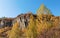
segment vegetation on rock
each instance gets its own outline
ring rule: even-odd
[[[0,29],[0,36],[1,38],[60,38],[60,17],[59,16],[54,16],[47,7],[44,6],[44,4],[41,5],[41,7],[37,10],[37,15],[34,15],[34,14],[25,14],[25,15],[21,15],[22,16],[20,19],[21,19],[20,21],[22,22],[21,20],[23,20],[23,22],[25,22],[26,23],[27,20],[28,20],[28,24],[25,29],[23,30],[20,29],[20,25],[19,24],[20,24],[20,22],[19,23],[15,21],[14,24],[12,27],[8,27],[9,26]],[[24,19],[21,18],[24,17]],[[18,17],[20,17],[20,15]],[[29,18],[27,18],[29,16]],[[23,27],[21,27],[22,29]],[[26,19],[28,19],[26,20]],[[27,16],[26,15],[27,15]],[[24,19],[25,19],[25,20]],[[19,21],[19,20],[18,20]],[[22,26],[22,25],[21,25]]]

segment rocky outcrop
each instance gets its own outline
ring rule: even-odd
[[[3,27],[8,27],[9,29],[8,30],[4,28],[4,31],[1,32],[0,36],[4,37],[3,36],[6,37],[8,33],[5,32],[8,32],[9,30],[11,30],[12,26],[17,22],[18,22],[21,30],[24,30],[28,25],[30,21],[30,18],[31,18],[30,16],[32,15],[34,17],[34,19],[37,19],[37,21],[38,23],[37,24],[40,25],[42,23],[44,24],[43,22],[51,22],[54,26],[56,26],[56,27],[52,27],[50,30],[46,31],[46,30],[43,30],[43,32],[41,33],[41,35],[40,34],[37,36],[37,38],[43,38],[46,37],[48,38],[54,35],[51,35],[51,34],[55,34],[55,29],[58,34],[59,35],[60,32],[60,16],[48,15],[48,14],[43,14],[44,15],[38,16],[38,15],[32,14],[33,13],[21,14],[14,18],[0,18],[0,28],[3,28]],[[9,28],[10,27],[10,28]],[[40,28],[40,27],[39,27]],[[58,32],[59,32],[59,33]],[[49,35],[50,34],[50,35]]]
[[[28,24],[30,20],[28,19],[30,19],[30,15],[34,15],[31,13],[26,13],[28,14],[23,14],[19,15],[14,19],[13,24],[16,22],[18,22],[20,26],[21,27],[19,28],[23,30],[26,26],[27,27]]]
[[[19,23],[20,27],[20,29],[23,29],[27,27],[30,20],[30,16],[33,15],[35,18],[35,20],[37,16],[38,17],[37,15],[30,13],[26,13],[28,14],[21,14],[14,18],[0,18],[0,28],[8,26],[10,27],[16,23],[17,21]],[[40,22],[45,21],[49,21],[55,23],[55,26],[57,22],[58,23],[58,21],[60,21],[60,17],[58,16],[50,15],[44,14],[43,16],[42,14],[38,20],[40,20]],[[60,22],[59,22],[59,23],[60,23]],[[57,25],[58,25],[58,24],[57,24]]]
[[[0,28],[6,27],[7,26],[11,27],[13,25],[17,22],[19,23],[21,29],[25,29],[23,28],[27,27],[28,23],[29,23],[30,15],[34,15],[32,13],[29,13],[25,14],[21,14],[14,18],[0,18]]]
[[[12,26],[13,18],[3,18],[5,19],[0,19],[0,28],[10,26],[8,27]]]

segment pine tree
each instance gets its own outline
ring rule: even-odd
[[[53,26],[52,22],[44,21],[43,20],[40,24],[41,19],[39,22],[38,20],[38,18],[36,24],[37,22],[36,26],[37,24],[37,32],[38,34],[45,30],[49,30],[52,26],[53,28]]]
[[[49,9],[45,6],[44,5],[43,3],[37,11],[37,15],[46,14],[52,14]]]
[[[20,34],[21,34],[18,23],[15,23],[12,28],[12,29],[9,34],[9,38],[20,38]]]
[[[32,14],[30,17],[30,22],[27,28],[26,34],[27,38],[36,38],[37,34],[36,28],[37,30],[36,25],[36,21],[33,16]]]

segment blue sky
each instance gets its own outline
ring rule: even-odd
[[[60,16],[60,0],[0,0],[0,17],[5,17],[3,16],[8,17],[15,17],[20,14],[22,13],[26,13],[30,11],[33,13],[36,13],[36,11],[40,6],[43,2],[45,6],[50,9],[52,13],[56,16]]]

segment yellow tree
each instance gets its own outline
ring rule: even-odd
[[[38,34],[45,30],[49,30],[52,26],[53,28],[53,26],[52,22],[48,21],[44,21],[40,22],[42,20],[37,19],[36,22],[37,28],[37,32]]]
[[[37,32],[36,28],[37,30],[36,25],[36,18],[35,20],[32,14],[30,17],[30,21],[28,26],[27,29],[26,34],[27,38],[36,38],[37,34]]]
[[[20,38],[20,36],[21,32],[19,28],[19,24],[17,23],[15,23],[12,28],[12,29],[9,34],[9,38]]]
[[[52,14],[50,10],[45,6],[43,5],[45,4],[41,4],[40,8],[37,10],[37,15],[46,14],[50,14],[51,15]]]

